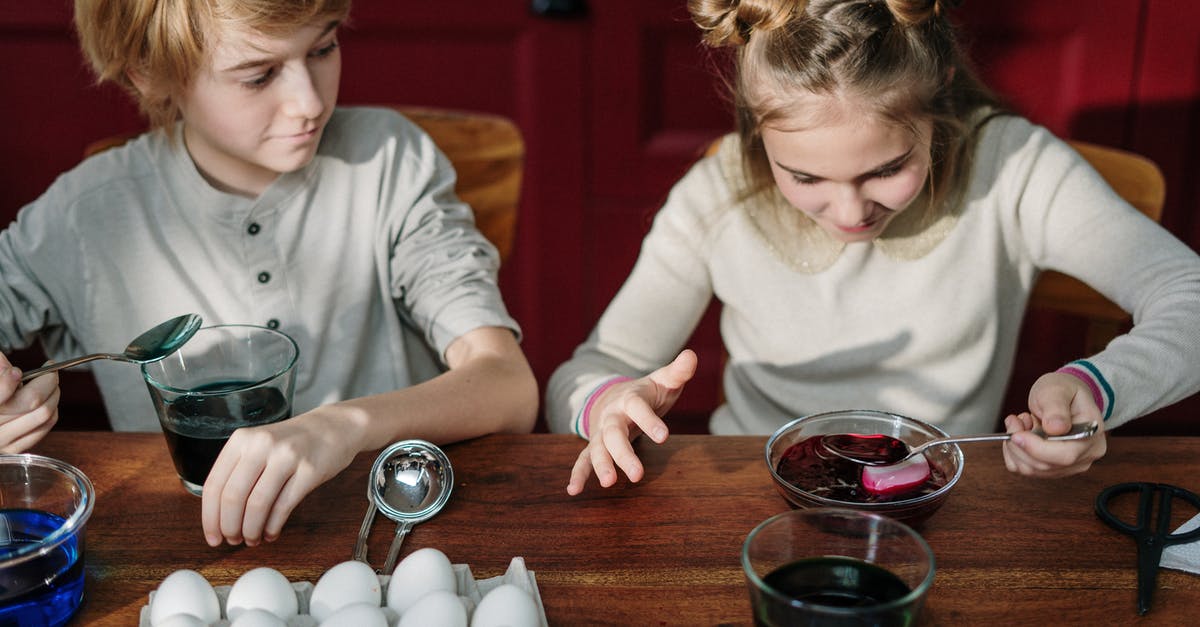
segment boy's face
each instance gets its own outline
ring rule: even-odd
[[[216,187],[231,192],[257,197],[279,174],[299,169],[311,161],[336,103],[341,67],[337,38],[337,21],[321,21],[301,28],[289,35],[276,37],[241,29],[225,29],[213,43],[206,66],[199,71],[182,98],[180,107],[184,125],[184,141],[198,169]]]
[[[879,236],[894,217],[907,208],[922,190],[929,174],[931,124],[927,121],[918,123],[916,131],[865,113],[865,109],[830,100],[819,123],[809,120],[803,125],[763,127],[762,138],[776,184],[790,204],[808,215],[836,240],[849,243],[871,240]]]

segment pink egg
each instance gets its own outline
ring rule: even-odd
[[[917,488],[930,478],[931,474],[929,463],[924,454],[917,454],[905,461],[895,464],[876,466],[863,466],[862,473],[862,483],[865,490],[871,494],[880,495],[893,495]]]

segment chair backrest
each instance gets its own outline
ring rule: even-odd
[[[1029,307],[1056,311],[1083,317],[1087,320],[1086,339],[1086,355],[1101,351],[1113,338],[1121,333],[1130,320],[1130,314],[1079,280],[1054,271],[1046,271],[1041,274],[1030,296]],[[1164,176],[1155,163],[1140,155],[1122,150],[1071,140],[1071,145],[1086,159],[1121,197],[1153,220],[1160,221],[1166,193]]]
[[[477,227],[498,250],[502,261],[507,260],[513,247],[524,164],[525,148],[521,133],[511,119],[493,114],[430,108],[397,106],[393,107],[423,129],[447,156],[457,172],[457,195],[473,208]],[[88,145],[84,152],[85,157],[122,144],[138,134],[127,133],[102,139]]]
[[[1129,314],[1084,283],[1072,277],[1053,271],[1046,271],[1041,274],[1030,295],[1029,307],[1055,311],[1087,318],[1086,343],[1086,355],[1098,352],[1121,332],[1130,319]],[[1079,141],[1068,143],[1087,160],[1119,195],[1137,209],[1155,221],[1160,221],[1165,198],[1165,180],[1161,171],[1154,162],[1140,155],[1122,150]],[[708,146],[705,155],[715,154],[721,140],[717,139]]]

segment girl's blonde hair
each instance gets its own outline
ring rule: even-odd
[[[130,92],[154,129],[166,126],[179,119],[179,98],[203,64],[213,36],[221,28],[233,25],[272,35],[289,33],[324,16],[340,20],[348,14],[351,0],[75,0],[75,25],[83,52],[100,82],[114,82]],[[146,91],[139,90],[130,78],[137,75]]]
[[[735,74],[727,79],[734,105],[748,188],[741,191],[744,199],[773,189],[773,178],[760,134],[763,124],[794,118],[811,99],[796,97],[805,93],[852,98],[883,118],[913,128],[916,120],[932,121],[931,153],[932,165],[925,195],[929,200],[924,220],[930,220],[964,193],[982,111],[1002,109],[996,97],[979,81],[960,50],[954,28],[945,15],[950,0],[689,0],[688,7],[708,46],[732,50]],[[803,111],[811,116],[821,112]]]

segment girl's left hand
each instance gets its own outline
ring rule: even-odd
[[[322,407],[310,412],[279,422],[263,426],[237,429],[223,448],[204,484],[202,502],[202,523],[206,541],[210,546],[218,546],[224,541],[234,545],[244,542],[250,547],[277,539],[290,513],[308,493],[349,465],[358,451],[352,440],[353,428],[342,428],[335,419],[321,413]]]
[[[1063,477],[1083,472],[1106,453],[1107,446],[1101,413],[1086,385],[1076,377],[1063,373],[1050,373],[1040,376],[1032,387],[1029,396],[1030,411],[1019,414],[1011,414],[1005,418],[1005,429],[1014,436],[1002,446],[1007,469],[1022,475],[1045,478]],[[1070,441],[1048,441],[1028,431],[1040,425],[1046,435],[1061,435],[1069,431],[1072,423],[1095,422],[1101,426],[1094,435],[1086,439]]]

